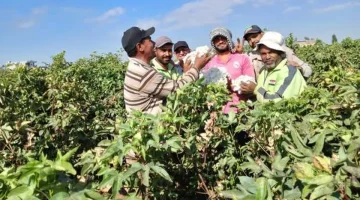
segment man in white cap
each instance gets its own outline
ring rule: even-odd
[[[151,63],[154,69],[165,76],[170,79],[176,80],[179,76],[181,76],[182,72],[178,70],[172,61],[173,52],[172,50],[173,46],[173,42],[170,38],[165,36],[161,36],[155,40],[155,49],[154,49],[156,57],[153,59]]]
[[[312,74],[312,70],[310,66],[305,62],[298,58],[295,54],[292,49],[286,47],[285,42],[283,45],[283,49],[285,50],[288,63],[286,64],[291,65],[297,67],[305,78],[309,78]],[[249,27],[244,31],[243,40],[247,41],[250,47],[254,49],[259,41],[260,41],[265,33],[260,27],[256,25],[253,25]],[[257,51],[250,51],[248,54],[255,70],[256,77],[258,77],[259,73],[259,72],[263,66],[263,63],[260,56]],[[242,52],[242,47],[243,45],[239,43],[239,41],[238,40],[237,51]]]
[[[306,86],[306,83],[300,71],[295,67],[287,64],[286,51],[284,48],[284,40],[283,36],[279,33],[275,32],[266,32],[261,39],[257,44],[254,50],[258,52],[264,65],[264,67],[259,71],[259,75],[257,81],[257,86],[253,83],[249,83],[250,89],[256,96],[258,101],[262,102],[273,101],[277,102],[283,99],[299,96],[298,95],[302,92]],[[241,89],[242,92],[248,91],[249,88],[244,88],[242,84]]]

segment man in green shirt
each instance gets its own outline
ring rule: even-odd
[[[154,49],[156,57],[151,61],[151,64],[155,70],[162,74],[166,77],[170,79],[176,80],[183,73],[177,69],[172,61],[172,57],[173,53],[172,49],[173,47],[173,43],[170,38],[169,38],[165,36],[161,36],[155,40],[155,47]]]
[[[257,100],[261,102],[273,101],[277,102],[283,99],[299,96],[306,87],[306,83],[299,69],[293,66],[287,65],[286,52],[283,46],[284,42],[284,38],[280,33],[274,32],[266,32],[262,38],[257,45],[255,49],[259,54],[264,65],[260,71],[258,79],[256,84],[252,83],[248,85],[252,87],[247,88],[241,87],[241,91],[245,93],[252,91],[256,96]]]

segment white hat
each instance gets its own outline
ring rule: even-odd
[[[285,49],[283,48],[284,42],[284,38],[280,33],[271,31],[268,31],[264,33],[264,34],[257,45],[256,46],[254,50],[257,51],[259,47],[259,45],[263,44],[264,45],[269,48],[272,49],[280,51],[285,52]]]

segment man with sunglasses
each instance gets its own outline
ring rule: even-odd
[[[179,41],[175,43],[174,46],[175,57],[176,59],[174,63],[176,66],[177,70],[178,70],[182,72],[184,71],[183,66],[184,68],[183,58],[188,54],[192,51],[191,50],[188,45],[186,41]]]
[[[176,80],[169,79],[162,74],[158,72],[152,67],[150,65],[151,60],[155,57],[154,43],[151,39],[151,35],[156,31],[154,27],[144,30],[137,27],[131,27],[125,31],[122,40],[122,45],[124,49],[129,57],[129,61],[124,82],[124,92],[125,106],[128,113],[130,113],[134,110],[138,110],[145,113],[152,114],[156,114],[162,111],[161,106],[168,95],[188,83],[196,81],[199,77],[199,72],[207,63],[211,58],[210,56],[206,55],[196,58],[194,64],[181,76]],[[184,65],[189,65],[189,62]]]

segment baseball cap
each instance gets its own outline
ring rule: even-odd
[[[259,26],[255,25],[253,25],[249,27],[244,31],[244,35],[243,38],[246,38],[249,34],[260,33],[262,32],[262,30]]]
[[[259,49],[259,45],[262,45],[260,44],[267,46],[268,48],[280,51],[285,52],[285,49],[283,48],[284,44],[284,38],[280,33],[271,31],[267,31],[260,40],[255,49],[253,50],[257,51]]]
[[[175,43],[174,46],[174,50],[175,52],[178,48],[183,47],[189,48],[188,44],[186,43],[188,42],[183,41],[179,41]]]
[[[127,53],[134,49],[135,48],[137,43],[138,43],[143,39],[151,35],[155,32],[155,28],[153,27],[150,28],[146,30],[142,29],[141,29],[138,27],[131,27],[124,32],[122,39],[122,45],[124,49]]]
[[[172,40],[168,37],[166,36],[162,36],[158,38],[155,40],[155,47],[158,48],[164,46],[166,44],[173,44]]]

